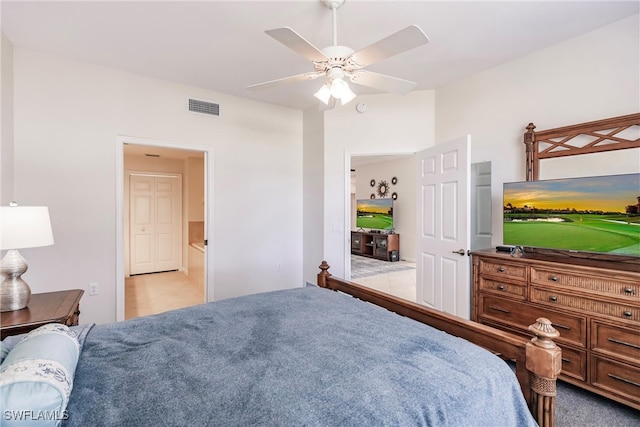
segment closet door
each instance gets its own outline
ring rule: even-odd
[[[181,255],[181,176],[177,175],[166,176],[154,175],[131,174],[130,182],[130,274],[141,274],[155,272],[175,270],[180,269]]]

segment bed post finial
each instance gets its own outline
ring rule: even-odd
[[[317,276],[317,283],[319,287],[327,288],[326,279],[331,275],[328,271],[330,267],[328,263],[324,260],[321,263],[319,267],[321,271]]]
[[[542,317],[537,319],[535,324],[530,325],[528,329],[536,335],[526,346],[526,367],[530,374],[530,410],[540,427],[554,427],[555,423],[556,381],[562,367],[561,350],[552,340],[558,337],[559,333],[552,325],[550,320]]]

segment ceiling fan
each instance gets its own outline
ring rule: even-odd
[[[280,28],[264,31],[270,36],[313,62],[315,71],[305,73],[252,85],[247,88],[253,90],[269,89],[290,83],[326,77],[325,83],[314,95],[328,108],[334,108],[337,99],[344,105],[356,97],[345,80],[345,78],[356,84],[387,92],[403,95],[408,93],[416,86],[414,82],[369,71],[363,68],[389,57],[428,43],[429,39],[417,25],[412,25],[391,35],[356,52],[349,47],[337,45],[337,9],[343,5],[345,0],[321,0],[324,5],[333,12],[333,44],[323,49],[317,48],[289,27]]]

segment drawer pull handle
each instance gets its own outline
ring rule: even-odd
[[[640,383],[635,382],[619,376],[612,374],[608,374],[608,376],[612,378],[629,384],[633,385],[637,387],[640,387]]]
[[[632,317],[632,315],[631,311],[624,311],[623,314],[626,317]]]
[[[571,362],[570,360],[565,358],[561,358],[562,362],[565,363],[570,364]]]
[[[628,287],[624,289],[624,292],[627,294],[633,294],[633,289],[630,287]]]
[[[498,290],[503,291],[505,288],[505,286],[503,285],[499,285],[497,288]]]
[[[504,267],[500,267],[496,270],[501,273],[505,272],[505,271]]]
[[[563,325],[559,324],[552,323],[552,325],[553,327],[562,329],[566,330],[570,330],[571,328],[568,326]]]
[[[558,277],[556,276],[551,276],[550,275],[549,280],[554,282],[558,282]]]
[[[549,296],[549,300],[552,302],[557,302],[558,298],[557,296],[551,296],[550,298]]]
[[[499,307],[490,306],[489,308],[493,310],[498,311],[504,313],[510,313],[510,311],[505,309],[503,309]]]
[[[630,343],[623,341],[611,338],[608,338],[608,342],[609,340],[610,342],[623,345],[638,349],[640,349],[640,345],[635,345],[637,344]]]

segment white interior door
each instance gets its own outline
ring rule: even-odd
[[[471,175],[470,179],[471,183],[470,200],[471,222],[470,220],[471,251],[492,247],[492,204],[491,193],[491,162],[487,161],[485,162],[471,164]]]
[[[417,200],[418,235],[416,265],[417,269],[417,301],[433,308],[468,319],[470,318],[470,269],[468,251],[470,247],[470,236],[469,217],[470,135],[417,153],[418,172]]]
[[[131,174],[130,182],[130,274],[141,274],[154,272],[176,270],[180,268],[182,255],[181,244],[182,239],[181,216],[181,177],[177,175],[166,176]]]

